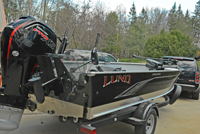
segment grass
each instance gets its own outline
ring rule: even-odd
[[[120,57],[119,62],[126,62],[139,63],[145,63],[147,62],[143,59],[133,58],[121,58]]]
[[[197,61],[199,66],[200,68],[200,61]]]

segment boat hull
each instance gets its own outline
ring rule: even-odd
[[[163,96],[166,95],[171,92],[174,88],[173,86],[171,89],[168,89],[168,88],[158,91],[151,93],[146,94],[139,96],[137,96],[130,98],[106,104],[95,107],[90,108],[86,108],[88,109],[88,113],[86,118],[88,119],[92,119],[111,113],[120,110],[136,105],[140,104],[144,102],[152,100]]]
[[[139,96],[155,92],[162,90],[170,90],[170,89],[175,81],[179,72],[179,71],[149,71],[147,72],[124,72],[108,74],[106,73],[94,73],[93,72],[94,76],[91,76],[90,80],[91,82],[91,89],[92,94],[91,103],[90,107],[94,107],[121,100]]]
[[[64,101],[51,95],[45,97],[45,102],[41,104],[37,103],[37,110],[47,113],[52,110],[54,115],[61,115],[71,117],[75,117],[89,119],[93,119],[104,115],[116,111],[132,106],[137,105],[143,102],[151,100],[156,98],[161,97],[171,92],[174,88],[174,83],[176,79],[180,72],[180,70],[171,70],[167,71],[162,70],[158,70],[142,72],[122,72],[124,71],[110,73],[106,72],[95,72],[87,73],[87,82],[83,89],[73,92],[73,95],[69,101]]]

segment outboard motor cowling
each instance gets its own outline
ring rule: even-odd
[[[1,40],[1,60],[2,86],[0,89],[1,94],[0,95],[0,133],[6,133],[17,128],[22,114],[27,102],[29,89],[25,86],[28,81],[31,77],[35,69],[38,64],[37,60],[37,56],[41,55],[45,55],[47,53],[55,53],[56,47],[56,42],[57,38],[55,33],[51,28],[41,21],[33,17],[29,16],[24,16],[13,22],[9,24],[9,25],[5,27],[2,33]],[[12,117],[18,116],[14,118],[10,118],[7,112],[1,112],[1,111],[9,110],[10,107]],[[8,124],[4,126],[6,126],[10,124],[11,128],[7,127],[4,131],[3,128],[2,122],[7,122]]]

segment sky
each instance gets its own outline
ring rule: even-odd
[[[104,2],[106,6],[110,7],[112,9],[110,10],[115,10],[117,6],[118,5],[123,4],[126,9],[127,15],[134,1],[134,2],[136,9],[137,14],[139,14],[141,11],[143,7],[149,7],[147,8],[156,7],[165,8],[165,9],[170,11],[175,1],[178,9],[179,4],[181,4],[182,9],[184,13],[185,13],[187,9],[191,12],[194,12],[196,3],[199,1],[197,0],[90,0],[91,1],[94,3],[98,2],[96,1]],[[83,0],[78,0],[81,1],[85,1]],[[73,1],[78,1],[76,0],[75,0]]]

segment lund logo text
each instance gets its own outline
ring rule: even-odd
[[[129,84],[130,84],[131,80],[131,75],[126,75],[120,76],[122,75],[119,75],[115,76],[110,76],[110,80],[108,83],[108,76],[104,76],[104,83],[103,87],[105,87],[111,84],[113,84],[121,81],[122,82]]]

